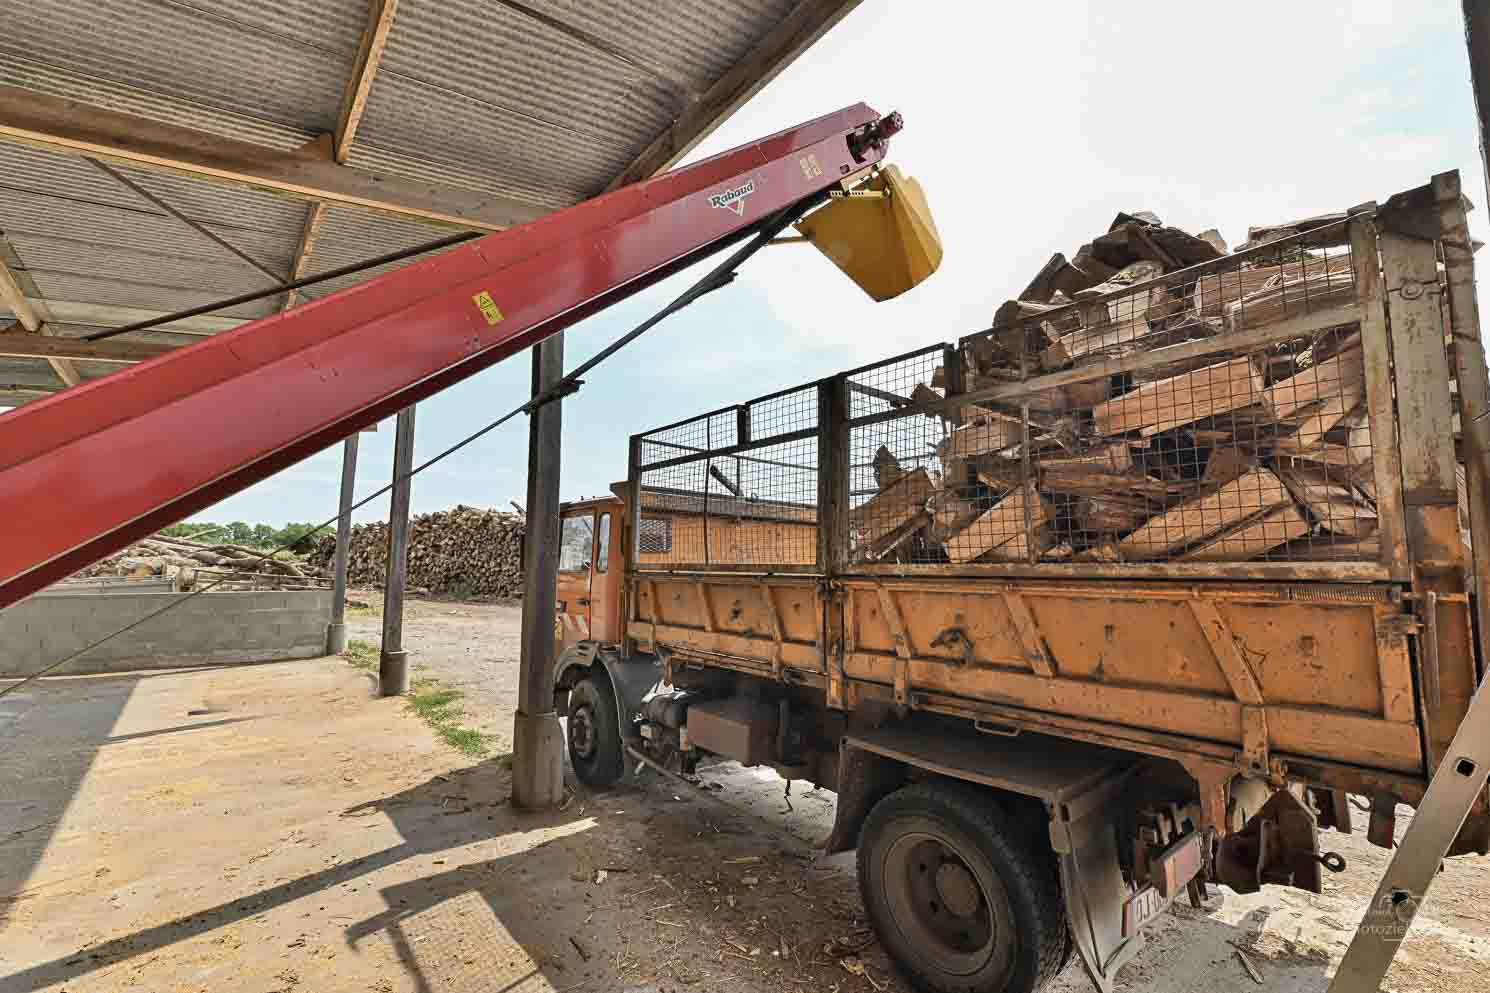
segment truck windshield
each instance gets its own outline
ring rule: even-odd
[[[593,543],[592,517],[588,516],[564,518],[562,526],[560,555],[558,569],[563,572],[583,572],[589,570]]]

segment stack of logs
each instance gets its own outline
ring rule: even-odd
[[[284,551],[268,558],[267,551],[233,544],[205,543],[182,538],[157,535],[140,541],[76,574],[75,579],[115,576],[140,579],[155,577],[172,578],[177,591],[189,591],[211,584],[214,590],[282,590],[318,588],[323,586],[303,559]]]
[[[475,508],[461,505],[452,510],[415,516],[410,520],[407,578],[409,592],[454,596],[483,596],[501,598],[520,596],[523,586],[521,559],[525,520],[522,514]],[[385,580],[388,545],[388,524],[380,522],[354,526],[349,554],[348,583],[355,587],[381,587]],[[311,557],[324,576],[332,576],[335,542],[334,535],[325,535],[319,540]]]
[[[1278,329],[1278,339],[1163,363],[1158,354],[1119,376],[1094,368],[1092,376],[1029,397],[1027,440],[1020,403],[973,402],[945,415],[934,459],[914,456],[910,470],[886,447],[873,460],[879,493],[850,512],[856,559],[908,562],[1037,561],[1241,561],[1260,558],[1376,560],[1374,480],[1351,252],[1316,247],[1340,242],[1342,227],[1322,231],[1342,214],[1249,231],[1249,249],[1302,234],[1282,245],[1172,281],[1157,277],[1227,256],[1227,246],[1213,230],[1197,237],[1140,212],[1118,215],[1109,230],[1068,258],[1056,253],[1017,298],[999,307],[991,332],[962,349],[964,393],[1220,335],[1263,341],[1252,329]],[[917,388],[913,400],[938,401],[947,387],[944,368]],[[1282,324],[1307,314],[1309,327],[1291,336]]]

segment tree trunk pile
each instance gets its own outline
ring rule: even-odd
[[[215,583],[214,590],[281,590],[322,588],[323,584],[304,558],[282,551],[271,558],[265,556],[266,551],[238,545],[206,543],[180,538],[157,535],[138,542],[117,553],[90,566],[70,577],[76,579],[93,578],[102,576],[134,578],[167,577],[174,580],[176,589],[184,592]]]
[[[1142,213],[1118,215],[1111,228],[1075,253],[1053,255],[1018,298],[999,306],[990,332],[962,348],[961,389],[970,393],[1060,372],[1065,382],[1020,401],[978,400],[933,416],[921,451],[877,451],[874,464],[878,493],[849,513],[856,559],[904,562],[1201,561],[1376,559],[1375,487],[1353,266],[1335,215],[1251,230],[1250,254],[1229,265],[1225,244],[1214,231],[1197,237]],[[913,393],[922,402],[945,394],[948,372],[940,368]],[[1203,354],[1185,343],[1229,338],[1239,344]],[[1168,275],[1212,261],[1218,264],[1176,278]],[[1340,317],[1321,329],[1323,311]],[[1126,370],[1112,373],[1113,359],[1125,360]]]
[[[448,511],[412,516],[408,554],[408,590],[438,595],[508,598],[521,595],[523,583],[521,556],[525,522],[522,514],[460,506]],[[353,526],[347,580],[354,587],[382,587],[385,578],[388,548],[388,526],[384,521]],[[322,534],[312,554],[312,562],[324,578],[333,576],[335,534]]]

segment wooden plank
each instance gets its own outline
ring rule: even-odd
[[[383,55],[396,11],[398,0],[369,0],[368,17],[342,100],[335,135],[335,162],[347,163],[365,109],[369,92]]]
[[[1032,527],[1039,527],[1048,521],[1050,509],[1030,485],[1012,491],[945,543],[945,548],[950,560],[955,563],[968,562],[999,546],[1026,536],[1026,506],[1028,502]]]
[[[176,346],[127,342],[114,339],[92,342],[79,339],[12,331],[0,332],[0,357],[61,359],[127,363],[141,362],[172,351]]]
[[[178,172],[213,180],[264,188],[295,196],[367,208],[472,230],[496,231],[539,218],[549,210],[512,198],[460,189],[428,181],[415,181],[338,164],[323,150],[282,151],[18,87],[0,86],[0,136],[48,150],[99,157],[142,167]]]
[[[746,55],[727,70],[695,100],[624,169],[606,187],[607,192],[660,173],[673,166],[859,4],[860,0],[806,0],[801,2]]]
[[[1310,525],[1294,504],[1288,503],[1269,512],[1254,520],[1245,523],[1180,556],[1182,561],[1242,561],[1258,557],[1275,547],[1309,533]]]
[[[1404,499],[1408,506],[1447,506],[1454,501],[1454,453],[1448,361],[1444,346],[1445,333],[1439,303],[1435,244],[1388,231],[1378,238],[1385,267],[1385,292],[1391,316],[1392,355],[1396,373],[1396,392]]]
[[[1288,500],[1287,492],[1276,475],[1267,469],[1259,468],[1211,492],[1191,499],[1156,517],[1117,543],[1117,549],[1124,559],[1160,558],[1212,536],[1227,528],[1261,512],[1273,509]]]
[[[1387,326],[1385,292],[1378,260],[1379,254],[1376,221],[1370,216],[1353,217],[1350,225],[1351,253],[1356,265],[1356,281],[1361,308],[1361,333],[1364,368],[1365,405],[1369,423],[1373,477],[1372,494],[1378,516],[1377,553],[1394,579],[1409,580],[1412,572],[1404,529],[1402,482],[1397,458],[1398,442],[1389,334]]]
[[[1249,358],[1243,357],[1219,363],[1150,384],[1093,408],[1094,430],[1100,435],[1112,435],[1142,429],[1145,434],[1152,434],[1220,413],[1252,405],[1258,401],[1263,385]]]

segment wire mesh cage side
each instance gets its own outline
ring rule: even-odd
[[[1376,501],[1353,257],[1342,224],[1337,232],[1315,232],[1169,274],[1158,264],[1135,264],[1065,301],[1059,293],[1051,304],[1016,301],[1002,308],[1006,323],[962,341],[956,369],[934,368],[912,389],[928,400],[939,399],[949,381],[965,387],[952,403],[855,423],[851,433],[853,561],[922,564],[1131,562],[1376,561]]]
[[[747,568],[809,570],[818,565],[819,440],[817,434],[818,384],[786,390],[643,434],[635,439],[638,463],[633,472],[639,495],[636,554],[639,569]]]

